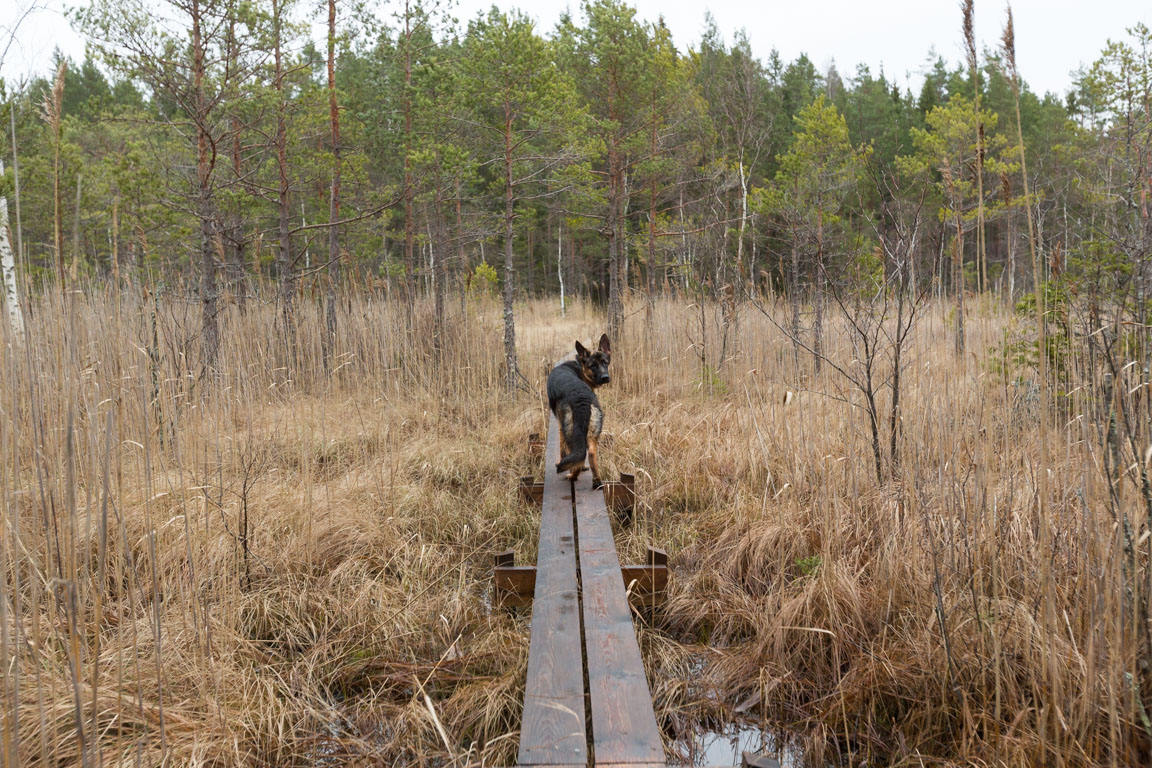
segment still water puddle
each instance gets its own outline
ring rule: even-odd
[[[781,768],[803,768],[804,764],[799,748],[786,744],[782,744],[776,736],[755,725],[736,723],[715,731],[699,731],[679,742],[679,757],[669,761],[669,765],[698,767],[740,766],[744,752],[777,758]]]

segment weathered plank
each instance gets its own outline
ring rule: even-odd
[[[587,762],[584,692],[571,493],[570,484],[553,470],[559,458],[558,424],[553,416],[550,420],[545,457],[545,479],[531,625],[531,635],[518,759],[519,765],[561,765]]]
[[[582,591],[585,645],[596,765],[645,763],[662,765],[665,761],[662,740],[655,720],[651,698],[621,576],[621,570],[603,493],[591,490],[591,477],[584,474],[576,484],[575,512],[579,547],[579,565]]]

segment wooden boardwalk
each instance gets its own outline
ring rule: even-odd
[[[545,473],[541,503],[541,528],[532,604],[531,635],[518,763],[524,766],[615,766],[633,768],[665,766],[664,751],[631,618],[625,581],[636,570],[620,568],[604,492],[592,489],[588,472],[574,485],[553,470],[559,458],[558,426],[554,417],[550,421],[544,457]],[[654,561],[638,571],[651,580],[653,568],[666,575],[666,561],[657,566]]]

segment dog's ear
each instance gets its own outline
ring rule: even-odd
[[[578,339],[575,343],[575,348],[577,355],[577,359],[582,359],[588,357],[590,353],[581,343]]]
[[[611,354],[611,346],[609,338],[606,333],[601,336],[599,343],[599,349],[605,356],[610,358]]]

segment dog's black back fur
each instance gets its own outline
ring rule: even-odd
[[[555,367],[547,378],[547,392],[549,400],[549,408],[554,414],[558,403],[565,402],[572,406],[588,404],[600,405],[596,394],[581,376],[581,365],[575,361],[567,361]]]
[[[592,353],[576,341],[577,360],[564,362],[553,369],[547,379],[548,406],[560,423],[562,441],[566,452],[557,465],[557,471],[571,470],[578,474],[586,458],[590,458],[594,478],[599,485],[599,473],[595,458],[595,446],[601,430],[603,415],[594,388],[609,382],[608,368],[611,354],[610,345],[606,335],[601,338],[599,349]]]

